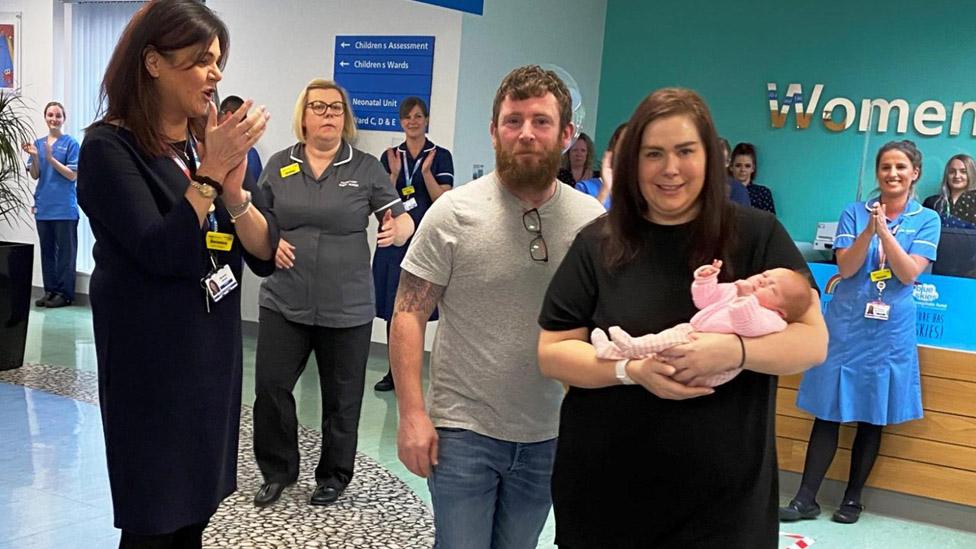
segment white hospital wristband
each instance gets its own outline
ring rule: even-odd
[[[622,384],[627,385],[635,385],[636,383],[633,379],[629,377],[626,371],[626,365],[632,359],[623,359],[615,362],[615,376],[618,381]]]

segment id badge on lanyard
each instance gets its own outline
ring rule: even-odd
[[[205,237],[210,259],[211,267],[207,275],[199,281],[204,291],[206,311],[210,313],[210,302],[218,302],[239,285],[229,265],[219,265],[217,261],[215,251],[227,251],[231,249],[234,238],[233,234],[219,232],[215,211],[215,206],[211,203],[206,218],[209,229]],[[192,159],[193,171],[178,154],[173,154],[172,158],[190,182],[192,180],[192,175],[199,161],[196,155],[196,148],[192,135],[188,135],[187,142],[187,158]]]
[[[864,317],[868,319],[883,321],[888,321],[890,312],[890,305],[884,302],[883,293],[886,287],[886,281],[892,278],[892,272],[890,268],[886,267],[886,257],[879,237],[874,236],[879,239],[878,248],[878,269],[874,270],[870,272],[870,279],[874,284],[877,291],[877,298],[865,304],[865,310]],[[896,234],[901,224],[892,227],[892,235]]]
[[[405,185],[401,192],[404,199],[409,199],[416,191],[413,181],[417,171],[421,166],[423,162],[423,157],[421,154],[416,160],[412,170],[403,169]],[[405,169],[408,164],[408,156],[406,152],[404,152],[402,162]]]

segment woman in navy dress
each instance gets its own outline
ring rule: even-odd
[[[434,201],[453,187],[454,179],[454,166],[450,151],[431,142],[426,135],[429,113],[426,103],[418,97],[407,97],[401,101],[399,109],[400,122],[407,139],[396,148],[388,148],[380,160],[408,212],[417,227]],[[376,317],[385,320],[388,337],[400,272],[400,265],[410,244],[409,240],[406,245],[399,247],[377,247],[373,259],[372,269],[376,296]],[[376,391],[388,391],[394,388],[393,378],[389,369],[385,376],[374,385]],[[429,320],[437,320],[436,308]]]
[[[913,188],[921,173],[922,155],[910,140],[885,143],[876,156],[876,173],[879,195],[865,202],[850,203],[841,214],[834,243],[839,273],[842,277],[827,308],[826,318],[830,336],[827,361],[806,372],[800,385],[796,406],[816,416],[808,447],[802,483],[794,499],[779,512],[781,520],[813,519],[821,512],[815,496],[837,449],[839,424],[843,422],[857,422],[849,480],[842,503],[831,519],[841,523],[856,523],[863,508],[860,495],[880,449],[882,427],[923,417],[916,338],[916,310],[912,295],[915,280],[936,257],[941,228],[938,216],[913,199]]]
[[[767,211],[775,215],[776,211],[771,191],[768,187],[754,183],[758,170],[755,146],[750,143],[738,143],[732,151],[730,169],[732,177],[743,185],[748,192],[751,207]]]
[[[87,130],[81,150],[78,174],[79,203],[89,217],[96,240],[90,294],[98,365],[99,397],[116,528],[122,529],[120,548],[202,547],[202,532],[223,499],[235,491],[241,404],[242,354],[240,291],[229,284],[229,275],[240,281],[243,261],[260,277],[274,270],[272,242],[278,242],[263,212],[253,206],[244,184],[247,152],[265,132],[267,114],[263,107],[251,110],[249,100],[234,115],[218,125],[214,95],[229,45],[227,29],[211,10],[197,0],[160,0],[146,3],[129,22],[108,64],[102,88],[106,115]],[[224,297],[207,293],[211,280],[217,282]]]

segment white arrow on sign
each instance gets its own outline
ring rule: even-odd
[[[352,44],[344,42],[343,42],[341,42],[340,45],[343,48],[345,48]]]
[[[350,64],[350,63],[344,61],[340,61],[340,66],[343,67],[344,67]]]

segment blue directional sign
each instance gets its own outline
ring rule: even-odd
[[[336,36],[333,78],[348,91],[358,129],[402,132],[399,122],[399,106],[402,99],[411,96],[421,97],[430,107],[433,68],[434,36]]]
[[[439,6],[464,12],[466,12],[478,15],[483,15],[484,5],[484,0],[416,0],[420,2]]]

